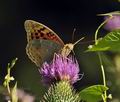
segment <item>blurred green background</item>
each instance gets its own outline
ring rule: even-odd
[[[96,29],[100,24],[103,20],[103,18],[95,15],[102,13],[106,13],[114,11],[119,11],[120,9],[120,3],[114,0],[58,0],[48,0],[50,1],[44,0],[0,0],[0,56],[0,85],[2,85],[4,77],[6,74],[6,67],[8,62],[9,62],[16,57],[18,57],[18,60],[15,67],[12,72],[12,73],[15,77],[18,83],[18,87],[23,89],[28,90],[37,96],[41,96],[44,92],[44,89],[40,81],[41,79],[37,68],[29,59],[26,54],[25,48],[27,43],[26,37],[26,33],[24,27],[24,21],[28,19],[31,19],[42,23],[54,30],[60,37],[65,43],[71,42],[72,40],[72,33],[74,28],[76,28],[77,29],[75,33],[74,40],[75,41],[84,36],[86,37],[84,41],[85,42],[90,41],[94,39],[94,34]],[[92,85],[97,84],[102,84],[102,78],[99,61],[98,58],[95,53],[87,53],[83,52],[87,49],[87,46],[91,43],[82,43],[83,41],[80,44],[76,45],[74,50],[80,65],[80,69],[81,73],[84,73],[84,77],[77,83],[75,84],[75,88],[78,89]],[[105,60],[106,64],[107,63],[105,68],[107,76],[106,76],[108,84],[110,88],[109,92],[113,94],[113,96],[114,102],[120,102],[120,78],[119,80],[120,74],[120,67],[115,67],[116,57],[114,56],[118,56],[117,60],[119,64],[119,54],[113,53],[107,53],[107,58],[108,56],[110,60]],[[106,31],[102,30],[99,34],[103,37]]]

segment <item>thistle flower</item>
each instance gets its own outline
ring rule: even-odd
[[[110,16],[105,16],[104,19],[106,19],[104,20],[109,19],[107,23],[105,24],[104,28],[109,31],[115,30],[116,29],[120,29],[120,14],[112,14],[112,18],[110,20]]]
[[[71,84],[73,84],[77,81],[79,80],[79,66],[77,60],[71,56],[67,57],[64,57],[60,55],[55,54],[55,55],[52,62],[49,64],[47,62],[43,63],[43,65],[41,69],[39,70],[42,76],[42,80],[45,85],[47,85],[45,84],[49,85],[57,81],[63,80],[61,81],[67,81]]]

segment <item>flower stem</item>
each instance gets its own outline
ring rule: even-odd
[[[10,82],[9,78],[10,80],[10,68],[8,68],[8,76],[9,74],[7,84],[7,88],[9,95],[11,92],[10,91],[9,80]]]
[[[113,16],[111,14],[107,15],[109,16],[109,18],[105,20],[105,21],[100,24],[95,33],[95,45],[97,45],[98,41],[98,33],[101,27],[111,19],[112,19]],[[103,83],[106,88],[106,81],[104,67],[102,61],[102,59],[99,51],[98,54],[97,52],[100,62],[100,64],[102,73]],[[106,90],[102,96],[104,102],[107,102],[107,92]]]
[[[104,68],[102,61],[102,59],[99,51],[98,54],[100,62],[101,69],[102,73],[103,81],[104,86],[106,87],[106,80]],[[106,98],[107,100],[107,91],[105,91],[104,94],[105,95],[101,97],[103,97],[103,101],[106,102],[107,102]]]
[[[102,26],[110,20],[113,16],[111,15],[109,15],[110,17],[100,24],[95,33],[95,45],[97,45],[98,41],[98,32]]]

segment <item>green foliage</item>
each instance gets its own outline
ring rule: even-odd
[[[44,100],[40,102],[80,102],[80,99],[78,95],[76,94],[75,93],[75,92],[72,87],[69,83],[65,81],[62,81],[56,84],[57,85],[53,85],[49,88],[48,92],[44,95]]]
[[[102,96],[104,92],[104,91],[108,90],[108,88],[102,85],[95,85],[91,86],[82,90],[83,91],[80,91],[79,95],[82,100],[88,102],[97,102],[102,100]]]
[[[11,61],[13,62],[9,63],[8,62],[7,71],[7,76],[6,74],[5,79],[3,84],[6,88],[7,86],[8,92],[9,93],[10,93],[9,84],[10,82],[14,80],[14,77],[10,75],[11,70],[14,66],[17,60],[17,58]]]
[[[17,83],[16,83],[13,88],[11,92],[11,96],[12,102],[18,102],[17,91]]]
[[[120,29],[116,30],[115,30],[109,33],[103,38],[98,40],[97,44],[95,44],[90,47],[89,48],[87,51],[116,51],[114,52],[118,51],[116,52],[120,51],[120,46],[119,48],[120,44]]]
[[[11,70],[14,66],[17,60],[18,60],[16,57],[14,60],[13,59],[11,63],[8,63],[7,70],[7,75],[5,77],[4,83],[3,84],[5,88],[6,86],[8,93],[9,97],[11,98],[12,102],[18,102],[17,91],[17,82],[14,87],[10,89],[10,82],[14,80],[14,77],[10,75],[11,71]]]

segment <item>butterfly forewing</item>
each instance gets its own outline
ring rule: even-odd
[[[27,33],[27,38],[28,42],[35,39],[42,39],[55,41],[55,42],[60,44],[63,45],[64,45],[64,43],[59,37],[56,33],[46,26],[42,24],[32,20],[26,20],[25,23],[25,29]]]

